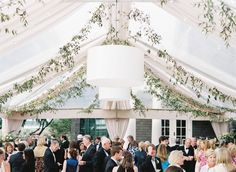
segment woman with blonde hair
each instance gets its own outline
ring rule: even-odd
[[[36,160],[35,163],[35,172],[41,172],[43,171],[44,161],[43,159],[45,151],[46,151],[47,147],[43,145],[47,144],[46,143],[46,140],[44,136],[41,136],[38,138],[37,145],[34,149],[34,155]]]
[[[216,154],[214,150],[210,149],[208,149],[206,153],[207,164],[201,168],[200,172],[207,172],[212,170],[216,163]]]
[[[169,165],[167,151],[166,145],[162,144],[161,143],[158,147],[157,152],[158,159],[159,157],[161,161],[162,170],[165,171],[165,170]]]
[[[196,154],[196,157],[197,161],[195,167],[195,172],[200,172],[201,168],[207,164],[206,155],[205,157],[208,146],[208,141],[206,140],[200,140],[199,144],[199,148]]]
[[[135,164],[138,168],[138,171],[141,172],[142,172],[142,168],[141,167],[142,164],[145,160],[147,155],[146,150],[146,146],[144,142],[142,140],[141,143],[140,141],[138,145],[139,149],[139,150],[135,152],[135,154],[134,158]]]
[[[214,170],[218,172],[218,171],[221,172],[228,172],[236,168],[232,163],[232,159],[229,152],[226,148],[221,148],[216,151],[216,167],[215,165]]]
[[[208,142],[208,149],[216,150],[214,149],[216,149],[216,145],[214,144],[216,144],[216,140],[214,139],[210,139]]]
[[[236,145],[233,145],[228,149],[231,155],[232,159],[234,165],[236,165]]]

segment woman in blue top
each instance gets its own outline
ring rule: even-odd
[[[162,144],[161,144],[158,146],[157,153],[158,158],[162,159],[161,160],[161,162],[162,170],[165,171],[169,165],[167,151],[166,145]]]
[[[62,172],[78,172],[78,165],[77,154],[77,150],[75,149],[71,149],[69,150],[68,159],[64,161],[63,165],[63,169]]]
[[[144,161],[145,161],[147,154],[145,150],[146,146],[144,142],[142,141],[140,142],[139,143],[139,150],[135,152],[135,154],[134,158],[135,164],[138,168],[138,172],[142,172],[142,170],[141,166]]]

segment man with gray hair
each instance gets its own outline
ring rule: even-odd
[[[94,168],[94,172],[105,172],[105,169],[106,163],[108,159],[107,157],[110,155],[110,151],[111,143],[110,139],[109,139],[106,137],[102,137],[101,140],[102,147],[99,148],[99,149],[96,153],[94,157],[94,165],[93,163]]]
[[[93,158],[96,151],[95,147],[94,146],[91,142],[92,140],[90,135],[84,135],[83,139],[83,143],[87,148],[85,152],[82,157],[83,158],[79,161],[80,171],[81,172],[93,172]]]
[[[51,143],[50,147],[46,149],[44,156],[44,172],[59,172],[59,164],[57,162],[56,157],[54,153],[59,149],[59,144],[57,140],[52,140]]]

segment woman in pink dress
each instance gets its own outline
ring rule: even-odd
[[[197,151],[196,158],[197,160],[195,168],[195,172],[200,172],[201,168],[207,164],[206,154],[208,142],[207,140],[201,140],[199,144],[199,150]]]

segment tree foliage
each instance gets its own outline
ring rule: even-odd
[[[54,120],[49,127],[50,127],[50,133],[51,131],[53,135],[54,133],[57,139],[58,138],[63,134],[67,134],[65,135],[70,136],[71,132],[71,130],[72,120],[70,119],[56,119],[58,120]]]

